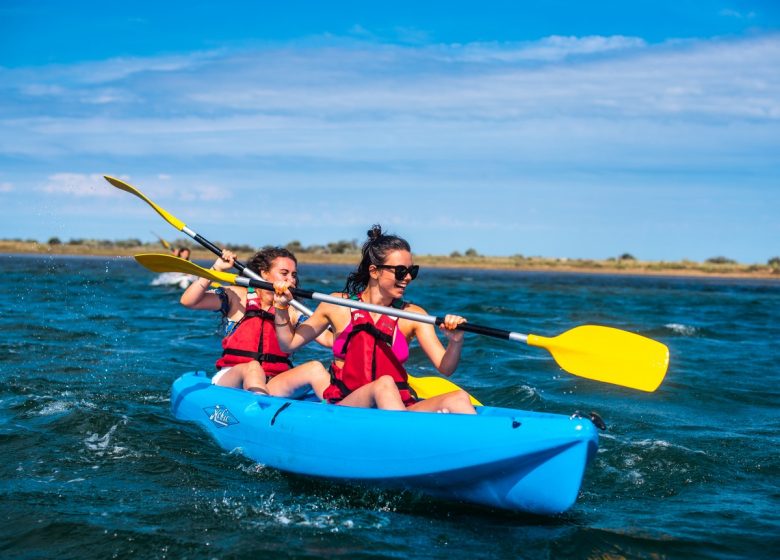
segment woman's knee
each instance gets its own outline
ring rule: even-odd
[[[317,374],[325,373],[325,374],[329,375],[328,371],[321,362],[316,360],[309,361],[304,364],[307,367],[307,371]]]
[[[470,395],[464,390],[458,390],[448,394],[441,405],[451,411],[460,412],[473,412],[474,410],[473,406],[471,403]]]
[[[245,389],[251,386],[254,386],[258,384],[265,384],[267,379],[266,374],[264,370],[259,362],[255,361],[240,365],[245,367],[241,367],[240,371]]]
[[[377,378],[374,382],[374,384],[377,390],[387,391],[390,390],[397,390],[397,387],[393,378],[389,375],[384,375]]]
[[[457,390],[452,393],[449,397],[450,401],[454,403],[461,404],[470,404],[470,398],[469,394],[465,391],[461,389],[462,390]]]

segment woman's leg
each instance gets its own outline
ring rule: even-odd
[[[236,387],[240,387],[246,390],[261,393],[268,393],[265,374],[259,362],[254,360],[249,362],[236,365],[232,367],[220,377],[216,384],[221,386]]]
[[[317,361],[310,361],[283,372],[271,378],[267,384],[270,395],[291,398],[298,398],[307,392],[310,387],[314,391],[318,398],[322,398],[323,393],[330,383],[330,375],[321,363]]]
[[[468,393],[462,390],[457,390],[420,401],[411,406],[406,410],[418,412],[448,412],[464,414],[476,414],[474,407],[471,403]]]
[[[377,408],[391,410],[404,410],[406,409],[397,387],[391,376],[381,376],[376,380],[354,391],[341,400],[338,404],[346,406],[370,408]]]

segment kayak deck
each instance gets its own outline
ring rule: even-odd
[[[590,420],[559,415],[483,406],[477,408],[478,415],[418,413],[347,407],[258,395],[243,390],[214,386],[203,373],[188,373],[173,383],[172,410],[177,418],[198,423],[226,450],[240,449],[244,455],[262,464],[297,474],[346,481],[361,481],[384,486],[416,490],[445,499],[463,501],[510,510],[544,514],[560,513],[572,506],[578,494],[585,468],[597,449],[598,436]]]

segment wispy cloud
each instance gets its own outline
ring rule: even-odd
[[[620,52],[625,52],[646,47],[646,43],[642,38],[618,36],[590,36],[584,37],[562,36],[551,36],[537,41],[517,44],[503,45],[499,43],[482,43],[465,45],[459,48],[457,54],[462,60],[472,62],[498,62],[509,63],[513,62],[546,63],[565,60],[583,56]]]
[[[286,48],[234,52],[224,51],[160,59],[125,59],[29,71],[4,70],[0,89],[7,101],[0,117],[5,132],[0,137],[2,152],[28,155],[77,152],[169,155],[198,154],[282,154],[317,157],[356,150],[360,157],[372,157],[369,146],[375,146],[388,157],[409,157],[417,149],[416,142],[395,144],[388,152],[387,139],[411,136],[438,146],[455,129],[480,137],[480,145],[492,137],[497,145],[540,118],[549,121],[545,128],[575,125],[574,134],[609,135],[616,119],[651,122],[663,119],[669,124],[742,122],[780,119],[780,84],[776,70],[780,62],[780,37],[773,36],[744,40],[701,41],[650,46],[632,37],[553,37],[522,45],[484,44],[413,48],[364,44],[313,50]],[[595,120],[603,121],[594,131]]]
[[[293,200],[298,224],[359,229],[366,221],[364,196],[371,197],[377,218],[391,224],[423,223],[429,232],[437,227],[481,231],[540,231],[550,224],[549,213],[534,214],[530,209],[554,205],[564,217],[587,207],[597,221],[607,213],[630,212],[630,199],[611,192],[634,193],[652,184],[657,194],[674,185],[748,183],[777,171],[780,132],[780,35],[758,36],[646,44],[641,38],[623,36],[549,37],[534,42],[403,46],[345,39],[237,50],[226,49],[175,56],[123,59],[35,68],[0,69],[0,155],[4,162],[24,162],[27,175],[6,174],[17,192],[37,188],[55,198],[108,197],[111,192],[98,172],[129,171],[147,194],[176,208],[186,203],[188,215],[223,223],[244,207],[238,201]],[[289,219],[270,208],[253,210],[252,221],[278,225]],[[419,202],[401,213],[387,205],[386,194]],[[31,186],[25,183],[32,172],[41,174]],[[352,34],[369,36],[371,31],[355,27]],[[598,195],[604,210],[588,202]],[[475,188],[484,196],[469,198]]]
[[[754,19],[756,16],[755,12],[751,11],[746,13],[736,10],[732,9],[723,9],[718,13],[722,16],[731,18],[742,19]]]
[[[210,185],[211,186],[196,186],[189,189],[180,189],[178,192],[178,198],[184,201],[192,201],[194,200],[208,202],[217,202],[226,200],[232,197],[232,193],[227,189],[223,187]]]
[[[106,188],[105,181],[102,175],[96,174],[58,173],[49,176],[47,182],[36,189],[47,194],[64,195],[79,197],[107,197],[116,195],[114,190]]]

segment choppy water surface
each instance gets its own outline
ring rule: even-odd
[[[199,428],[175,420],[169,412],[170,383],[184,371],[210,368],[218,355],[217,314],[186,310],[178,304],[178,289],[150,286],[153,276],[128,259],[0,256],[2,292],[0,303],[0,450],[2,454],[0,556],[33,558],[238,557],[254,554],[297,557],[541,558],[772,558],[780,548],[779,438],[780,282],[470,271],[423,270],[407,296],[435,315],[458,311],[475,323],[552,336],[580,324],[605,324],[638,332],[667,343],[673,356],[667,380],[657,392],[649,394],[584,380],[558,370],[546,351],[469,334],[456,381],[488,404],[568,414],[576,410],[597,410],[608,424],[576,505],[566,514],[551,518],[523,516],[446,503],[415,495],[344,487],[288,475],[219,449]],[[302,269],[301,286],[326,293],[342,286],[347,267],[308,267]],[[418,348],[411,357],[412,370],[422,374],[433,371]],[[325,352],[307,348],[296,359],[327,358]]]

